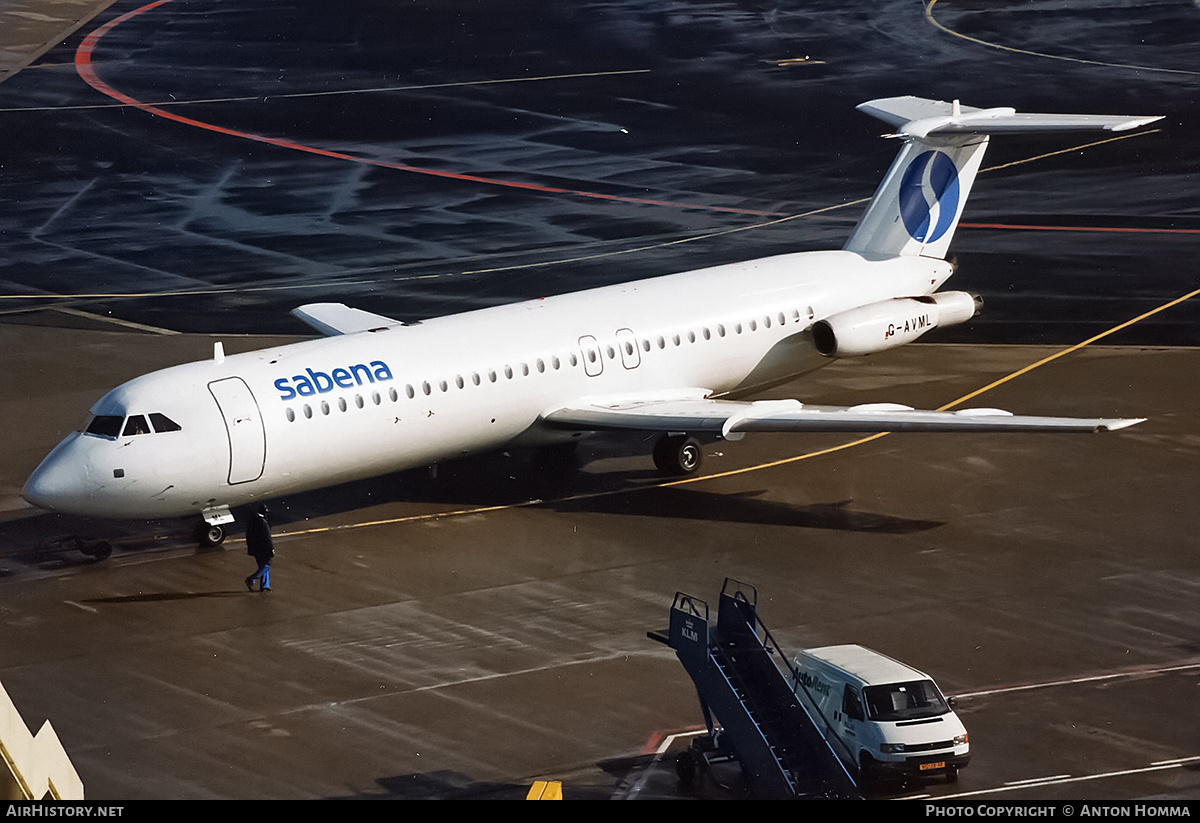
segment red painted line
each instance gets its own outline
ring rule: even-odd
[[[469,174],[413,166],[408,164],[370,159],[287,140],[229,128],[183,116],[160,107],[136,99],[113,88],[98,77],[93,64],[93,56],[101,39],[116,27],[135,17],[164,5],[171,0],[157,0],[118,17],[99,27],[86,36],[76,51],[75,66],[78,74],[89,86],[117,101],[150,114],[185,125],[228,136],[325,157],[405,172],[461,181],[549,194],[565,195],[641,205],[703,210],[759,216],[783,216],[782,213],[709,205],[701,205],[624,196],[493,178]]]
[[[705,725],[697,725],[671,730],[663,730],[654,732],[647,740],[638,754],[643,755],[652,755],[657,754],[664,741],[676,736],[685,735],[691,736],[708,730]]]
[[[1082,232],[1121,233],[1166,234],[1200,234],[1200,229],[1151,228],[1089,226],[1065,226],[1022,224],[982,223],[962,222],[959,227],[1010,230]]]
[[[114,100],[147,113],[188,126],[219,134],[319,156],[404,172],[491,186],[497,186],[546,194],[563,195],[640,205],[721,212],[766,217],[785,217],[786,213],[631,197],[494,178],[484,176],[413,166],[408,164],[371,159],[300,143],[295,141],[237,130],[183,116],[158,106],[138,100],[112,87],[99,78],[93,65],[93,56],[101,39],[119,25],[166,4],[172,0],[157,0],[120,16],[99,27],[86,36],[76,51],[75,66],[78,74],[88,85]],[[1200,229],[1143,228],[1068,226],[962,222],[960,227],[1008,230],[1200,235]]]

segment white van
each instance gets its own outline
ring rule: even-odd
[[[857,645],[839,645],[800,651],[795,661],[797,679],[794,690],[816,714],[814,718],[828,735],[832,746],[845,765],[867,782],[889,776],[913,778],[942,775],[952,782],[970,758],[967,732],[930,676],[888,657]]]

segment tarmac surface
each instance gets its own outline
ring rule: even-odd
[[[522,797],[534,778],[562,779],[567,798],[678,798],[672,758],[702,722],[694,690],[671,651],[645,637],[664,626],[676,590],[714,601],[726,576],[758,586],[760,614],[784,649],[859,642],[927,671],[957,700],[974,752],[957,784],[908,787],[894,795],[1044,800],[1200,797],[1200,571],[1193,521],[1198,456],[1196,307],[1187,299],[1081,349],[1072,345],[1195,290],[1194,53],[1200,11],[1188,4],[931,5],[934,24],[917,3],[883,2],[864,12],[823,3],[796,14],[742,5],[589,4],[571,12],[527,1],[505,22],[475,3],[439,3],[382,26],[388,4],[168,2],[110,28],[91,53],[101,80],[146,106],[176,99],[253,98],[179,106],[195,122],[426,170],[407,171],[219,133],[108,99],[80,81],[76,58],[88,32],[139,4],[119,2],[73,34],[68,5],[29,1],[14,62],[30,66],[0,85],[0,119],[9,123],[0,215],[0,424],[0,679],[32,728],[49,717],[94,799]],[[253,566],[236,536],[218,550],[196,551],[180,523],[95,523],[35,512],[18,498],[26,475],[108,387],[166,365],[275,343],[293,304],[326,297],[409,318],[785,250],[841,244],[853,213],[668,244],[869,196],[895,148],[852,112],[854,102],[895,93],[961,97],[967,104],[1171,114],[1162,132],[991,173],[980,180],[959,239],[956,287],[983,291],[990,318],[938,337],[989,345],[917,345],[829,368],[771,393],[821,403],[892,401],[931,409],[1021,371],[971,403],[1030,413],[1149,417],[1130,431],[1104,436],[759,436],[708,447],[702,479],[664,485],[637,438],[596,437],[582,445],[575,471],[550,471],[529,454],[504,454],[281,500],[273,506],[279,553],[272,593],[248,594],[240,582]],[[407,93],[378,106],[379,93],[262,100],[267,77],[275,95],[602,71],[642,73]],[[74,551],[69,538],[102,534],[114,542],[113,557],[98,563]],[[994,164],[1053,149],[1040,143],[995,149]],[[543,191],[431,175],[428,170],[538,185]],[[706,784],[699,797],[739,796]]]

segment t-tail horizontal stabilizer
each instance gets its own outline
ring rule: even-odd
[[[950,102],[906,96],[871,100],[856,108],[895,127],[895,132],[885,136],[904,139],[904,145],[844,248],[870,258],[918,255],[944,259],[984,154],[990,134],[1072,131],[1127,131],[1155,122],[1161,116],[1140,116],[1019,113],[1011,108],[980,109]]]

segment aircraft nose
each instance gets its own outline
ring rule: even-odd
[[[83,486],[82,479],[79,475],[78,467],[63,457],[65,443],[59,446],[46,457],[29,478],[22,489],[22,495],[27,502],[44,509],[53,510],[61,508],[65,502],[78,498]]]

